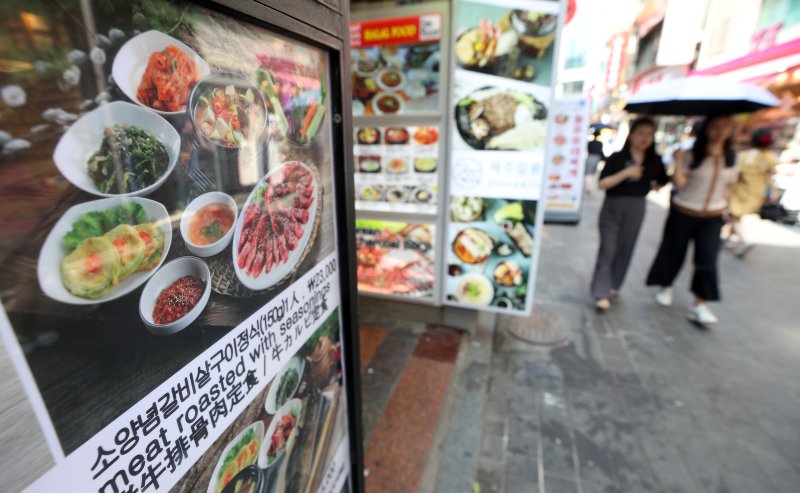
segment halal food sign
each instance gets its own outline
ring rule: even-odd
[[[441,37],[442,17],[439,13],[433,14],[356,22],[351,23],[350,29],[351,47],[356,48],[363,48],[374,46],[397,44],[409,44],[438,41]]]

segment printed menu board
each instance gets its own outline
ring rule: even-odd
[[[439,153],[439,128],[434,126],[410,127],[356,127],[355,134],[354,158],[355,162],[356,207],[361,210],[389,210],[397,212],[435,213],[438,191]]]
[[[589,109],[588,100],[581,98],[571,98],[554,100],[550,152],[547,170],[546,201],[546,221],[552,218],[577,220],[583,191],[589,122]]]
[[[401,222],[358,219],[356,223],[358,289],[363,292],[420,298],[433,296],[435,277],[434,252],[435,242],[435,226],[431,224],[410,224]]]
[[[431,13],[418,15],[353,22],[350,27],[353,67],[352,66],[353,116],[393,115],[414,114],[419,115],[440,113],[440,40],[442,35],[443,17],[441,13]]]
[[[30,12],[21,0],[5,6],[3,20],[9,26],[27,18],[24,29],[35,25],[36,38],[17,36],[3,57],[31,60],[30,68],[13,79],[2,73],[0,181],[8,185],[0,214],[14,229],[0,244],[1,331],[50,448],[55,466],[40,478],[29,478],[27,491],[138,492],[341,492],[350,470],[340,297],[328,52],[199,6],[162,0],[139,2],[66,0],[58,9]]]
[[[448,242],[445,293],[446,303],[508,313],[531,313],[539,236],[536,226],[542,223],[536,212],[541,198],[547,151],[556,41],[559,23],[560,2],[525,0],[494,1],[482,0],[460,0],[457,7],[454,54],[456,65],[454,77],[449,204],[446,238]]]
[[[534,246],[537,201],[452,196],[450,206],[451,224],[447,242],[453,247],[447,270],[446,288],[448,300],[471,305],[489,306],[505,310],[524,310],[527,298],[528,283]]]

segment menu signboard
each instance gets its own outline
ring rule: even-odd
[[[531,313],[539,241],[538,228],[543,220],[537,212],[541,200],[551,108],[553,69],[559,21],[560,2],[512,0],[505,1],[461,0],[457,4],[454,56],[456,61],[451,146],[452,161],[449,173],[450,196],[446,238],[448,242],[445,289],[446,303],[508,313]]]
[[[589,127],[589,107],[588,100],[581,98],[556,99],[553,103],[553,111],[550,148],[547,171],[545,199],[546,203],[545,220],[566,221],[575,221],[579,219],[585,172],[585,164],[587,149],[587,138]]]
[[[34,60],[29,70],[13,81],[0,74],[4,97],[0,181],[9,185],[0,215],[19,218],[0,248],[1,332],[47,439],[55,466],[25,491],[140,492],[341,492],[350,472],[341,299],[334,176],[334,156],[329,52],[203,7],[162,0],[139,1],[62,1],[59,8],[29,12],[23,1],[10,4],[3,14],[7,26],[24,16],[36,29],[35,37],[17,36],[8,56]]]

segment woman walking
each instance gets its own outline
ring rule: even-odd
[[[728,202],[737,178],[736,157],[732,147],[733,118],[728,115],[717,115],[706,119],[700,127],[692,151],[677,154],[673,183],[676,188],[658,252],[647,278],[647,285],[661,287],[655,298],[661,306],[670,306],[672,302],[672,285],[682,267],[690,241],[694,241],[694,271],[691,283],[691,290],[695,297],[694,305],[689,314],[691,320],[702,325],[717,323],[718,319],[708,307],[706,302],[720,300],[717,266],[721,240],[720,235],[723,222],[722,215],[728,206]]]
[[[645,197],[654,185],[663,186],[668,180],[662,161],[655,151],[654,137],[656,126],[653,120],[646,118],[639,118],[632,123],[628,137],[621,151],[613,154],[607,159],[597,186],[607,192],[599,217],[600,245],[590,291],[595,300],[595,306],[600,312],[610,308],[610,298],[615,297],[625,278],[644,217],[646,204]]]
[[[731,235],[739,239],[735,254],[741,258],[751,249],[753,245],[745,234],[743,219],[746,215],[758,214],[765,201],[766,193],[776,169],[778,161],[776,153],[770,149],[774,140],[767,129],[757,129],[752,133],[751,140],[752,149],[738,154],[737,165],[739,171],[738,180],[734,188],[729,210],[731,221]]]

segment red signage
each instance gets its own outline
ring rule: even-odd
[[[629,33],[623,32],[613,35],[607,46],[609,54],[606,65],[606,75],[605,86],[607,90],[612,90],[617,88],[623,81],[625,66],[625,61],[627,46],[629,39]]]
[[[442,15],[438,13],[414,16],[356,22],[351,23],[350,30],[351,48],[364,48],[374,46],[398,44],[409,44],[438,41],[441,37],[442,23]]]

